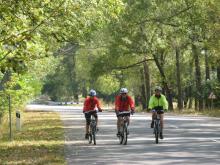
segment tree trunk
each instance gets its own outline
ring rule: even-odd
[[[193,69],[194,65],[193,66],[194,62],[193,60],[194,59],[190,60],[188,68],[188,72],[190,79],[190,83],[187,88],[189,101],[188,108],[188,109],[192,109],[193,104],[193,100],[194,96],[192,89],[193,91],[194,82],[193,78],[194,80],[194,75],[192,71],[194,68]]]
[[[193,99],[191,98],[193,98],[192,93],[192,86],[191,85],[187,87],[186,90],[186,96],[188,104],[188,108],[187,106],[187,102],[185,106],[185,107],[189,109],[193,108],[192,107],[192,103]]]
[[[190,98],[189,99],[188,109],[192,109],[192,101],[193,101],[192,97]]]
[[[87,92],[85,80],[83,82],[82,93],[82,95],[85,99],[87,96]]]
[[[140,104],[140,99],[139,95],[134,94],[136,95],[134,96],[135,106],[139,106]]]
[[[172,92],[167,83],[165,82],[163,82],[163,85],[166,91],[167,99],[169,107],[169,110],[173,110],[174,109],[173,106],[173,97]]]
[[[141,98],[142,110],[143,110],[147,109],[147,105],[146,98],[145,88],[144,84],[142,84],[141,89]]]
[[[188,88],[185,88],[183,94],[183,108],[186,109],[187,108],[188,98]]]
[[[195,105],[195,110],[198,110],[198,100],[195,96],[195,102],[194,107]]]
[[[181,80],[180,65],[180,51],[178,47],[175,48],[176,54],[176,71],[177,81],[178,97],[178,109],[181,110],[183,109],[183,102],[182,89]]]
[[[217,77],[219,84],[220,82],[220,60],[218,60],[217,64],[218,62],[217,71]]]
[[[202,92],[201,79],[201,72],[200,67],[199,54],[198,49],[195,44],[192,44],[192,51],[195,62],[195,70],[196,86],[196,98],[195,98],[198,103],[198,106],[199,110],[202,110],[203,106]]]
[[[5,86],[4,85],[11,80],[11,72],[12,71],[8,70],[4,73],[4,75],[0,83],[0,91],[3,90],[4,90]]]
[[[208,61],[208,53],[206,49],[204,50],[205,52],[205,69],[206,77],[205,75],[206,80],[210,80],[210,69]]]
[[[146,61],[143,63],[144,67],[144,72],[145,84],[146,98],[147,108],[148,106],[148,104],[151,96],[151,92],[150,79],[150,74],[148,65]]]
[[[210,79],[210,70],[208,57],[208,53],[207,49],[204,49],[205,61],[205,80],[207,85]],[[209,107],[209,103],[208,98],[206,93],[205,96],[204,101],[204,105],[203,109],[205,109],[207,107],[208,108]],[[208,87],[206,84],[206,89]]]
[[[144,75],[145,71],[144,73],[144,69],[142,69],[140,70],[141,74],[141,83],[142,81],[141,90],[141,98],[142,110],[147,109],[147,105],[146,92],[145,84]]]
[[[164,71],[159,61],[159,60],[155,54],[153,54],[154,59],[157,67],[158,67],[161,77],[162,77],[163,85],[165,89],[167,96],[167,98],[169,106],[169,110],[173,110],[173,98],[171,88],[169,88],[166,78]]]

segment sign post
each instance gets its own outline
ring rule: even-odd
[[[208,98],[209,99],[211,100],[211,111],[213,108],[213,100],[216,99],[216,95],[212,92],[211,92]]]
[[[11,98],[10,93],[8,97],[8,101],[9,105],[8,103],[9,109],[9,138],[11,142],[12,140],[12,121],[11,108]]]
[[[21,131],[21,116],[20,111],[16,111],[16,129],[17,131]]]

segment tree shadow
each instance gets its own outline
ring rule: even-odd
[[[220,138],[219,127],[215,126],[219,124],[219,120],[215,120],[204,118],[184,118],[171,116],[166,119],[166,127],[164,131],[165,140],[160,140],[159,144],[155,144],[155,141],[152,129],[150,129],[150,118],[137,117],[137,119],[133,116],[131,124],[129,127],[130,133],[127,145],[120,145],[116,135],[116,118],[111,114],[107,113],[107,114],[100,115],[100,121],[99,125],[100,131],[97,135],[97,146],[89,145],[87,141],[83,139],[84,137],[84,131],[83,126],[85,122],[83,117],[81,120],[64,120],[64,124],[69,129],[66,131],[67,141],[65,149],[66,156],[69,164],[111,164],[149,164],[162,164],[166,165],[187,164],[220,164],[219,153],[220,144],[219,142]],[[70,127],[70,125],[75,125],[77,124],[82,126],[80,127]]]

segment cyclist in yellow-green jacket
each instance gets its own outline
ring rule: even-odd
[[[166,97],[160,92],[162,92],[162,88],[158,86],[156,87],[155,88],[155,94],[152,95],[149,101],[148,109],[151,110],[152,114],[152,118],[151,127],[152,128],[154,127],[154,123],[153,120],[155,116],[156,118],[156,114],[159,114],[160,115],[161,123],[161,128],[162,130],[160,134],[160,138],[163,139],[163,134],[164,120],[163,122],[164,114],[164,110],[165,112],[168,108],[168,103]]]

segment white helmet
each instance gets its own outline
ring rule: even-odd
[[[91,89],[89,93],[89,96],[96,96],[96,91],[92,89]]]
[[[156,86],[155,89],[155,91],[159,91],[162,92],[162,88],[160,86]]]
[[[125,93],[127,94],[128,93],[128,89],[126,88],[121,88],[120,90],[120,94]]]

